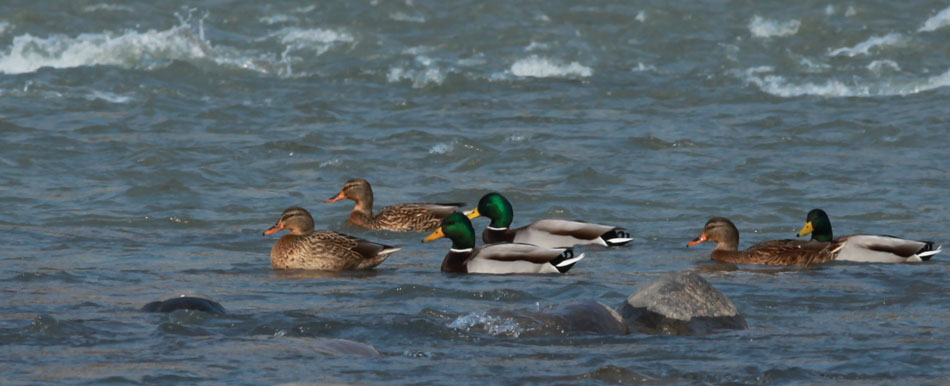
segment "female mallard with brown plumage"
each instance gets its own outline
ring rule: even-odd
[[[287,229],[290,233],[282,237],[276,242],[271,251],[271,264],[276,269],[299,269],[337,271],[370,269],[385,261],[389,254],[402,248],[388,246],[345,234],[331,231],[314,231],[314,222],[311,214],[302,208],[294,206],[285,210],[276,224],[264,232],[266,236]]]
[[[340,192],[324,202],[330,203],[346,199],[352,199],[356,203],[346,223],[351,225],[365,228],[404,232],[405,231],[429,231],[438,228],[443,218],[459,209],[464,203],[418,203],[400,204],[384,207],[378,213],[373,214],[373,193],[370,185],[365,179],[351,179],[344,184]]]
[[[483,241],[487,243],[508,242],[531,244],[550,248],[580,245],[618,246],[626,244],[633,240],[624,228],[585,222],[556,219],[548,219],[540,220],[519,228],[509,228],[513,219],[513,209],[509,201],[499,193],[494,192],[484,195],[479,202],[477,208],[467,212],[469,220],[482,216],[490,218],[491,222],[482,233]]]
[[[713,217],[706,224],[701,234],[686,245],[691,246],[707,241],[712,241],[718,243],[710,258],[719,262],[737,264],[756,264],[802,266],[810,266],[834,260],[834,251],[841,246],[835,243],[828,243],[786,239],[768,241],[756,244],[743,251],[738,251],[739,233],[736,227],[729,219],[722,217]]]
[[[438,229],[424,239],[423,243],[446,237],[452,240],[452,247],[445,257],[441,268],[442,272],[502,274],[517,273],[565,273],[578,261],[584,258],[583,253],[575,257],[571,248],[547,248],[534,245],[518,243],[503,243],[487,244],[475,249],[475,232],[469,219],[461,213],[453,213],[445,218]]]
[[[929,260],[932,256],[941,252],[941,246],[934,246],[934,242],[910,240],[886,235],[848,235],[834,239],[830,220],[827,215],[822,209],[813,209],[807,215],[805,225],[796,236],[812,235],[811,240],[819,242],[831,242],[841,245],[834,252],[835,260],[859,262],[894,263],[917,262]]]

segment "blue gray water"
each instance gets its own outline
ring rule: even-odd
[[[709,263],[710,245],[685,248],[710,216],[729,216],[741,228],[743,244],[793,236],[812,207],[828,210],[837,233],[883,233],[949,244],[950,9],[945,1],[658,2],[438,1],[268,2],[199,1],[121,2],[35,0],[0,2],[0,292],[0,372],[6,383],[515,383],[644,382],[669,383],[946,383],[950,374],[950,253],[918,265],[833,264],[809,269],[728,268]],[[424,234],[365,231],[342,226],[352,203],[322,203],[353,176],[372,181],[378,205],[419,201],[476,201],[490,189],[505,193],[515,205],[515,224],[550,216],[627,226],[637,239],[630,247],[593,251],[565,276],[449,276],[438,271],[449,242],[419,243]],[[500,311],[535,311],[582,299],[616,305],[647,281],[669,271],[697,270],[743,311],[750,329],[697,337],[566,335],[498,316]],[[260,236],[290,204],[307,207],[318,225],[405,247],[383,265],[366,273],[274,272],[267,256],[276,238]],[[230,315],[216,317],[199,313],[145,314],[138,309],[149,301],[184,292],[204,294],[221,302]],[[373,346],[381,355],[372,358],[327,349],[327,339],[344,339]]]

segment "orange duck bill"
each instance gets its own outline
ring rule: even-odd
[[[325,199],[325,203],[329,203],[336,202],[347,198],[345,196],[343,191],[341,190],[338,194],[326,200]]]
[[[703,232],[697,237],[691,241],[687,244],[687,247],[693,246],[701,243],[707,241],[707,237],[705,233],[706,232]]]
[[[264,236],[270,235],[278,232],[284,229],[284,227],[280,224],[275,224],[275,225],[271,227],[265,231],[263,233]]]

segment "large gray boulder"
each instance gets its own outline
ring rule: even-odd
[[[688,335],[703,334],[725,329],[746,329],[748,324],[731,301],[699,275],[692,272],[679,272],[665,275],[644,285],[616,309],[627,322],[631,330],[646,333],[661,333],[675,335]]]

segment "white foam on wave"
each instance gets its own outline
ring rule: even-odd
[[[338,31],[316,28],[308,28],[288,27],[271,34],[270,37],[279,37],[281,43],[287,45],[287,50],[313,49],[317,55],[321,55],[338,44],[345,43],[351,43],[356,40],[352,35],[344,31]]]
[[[152,29],[145,31],[126,30],[121,32],[108,31],[96,33],[84,33],[74,36],[55,34],[43,37],[26,34],[15,36],[11,44],[0,52],[0,73],[15,74],[34,72],[43,67],[60,68],[71,68],[83,66],[109,65],[148,70],[166,67],[174,61],[185,61],[195,63],[211,63],[227,67],[286,76],[291,76],[291,70],[285,53],[278,59],[272,54],[259,54],[224,46],[214,47],[204,36],[204,19],[208,16],[196,17],[191,10],[186,16],[176,14],[181,24],[165,30]]]
[[[510,70],[511,74],[521,77],[535,77],[539,78],[560,77],[590,77],[593,73],[592,69],[577,62],[573,62],[566,64],[547,58],[533,55],[527,58],[519,60],[512,64]]]
[[[448,327],[461,330],[470,331],[477,326],[481,326],[484,331],[493,336],[503,336],[516,338],[526,331],[516,321],[510,318],[492,315],[488,315],[487,312],[481,312],[475,312],[459,317],[448,325]]]
[[[3,35],[6,31],[6,30],[10,28],[10,23],[6,21],[0,21],[0,35]]]
[[[402,22],[416,23],[420,24],[426,22],[426,18],[421,15],[410,15],[406,13],[402,12],[395,12],[388,15],[391,20]]]
[[[939,12],[935,15],[926,20],[917,32],[927,32],[934,31],[943,27],[950,26],[950,7],[949,7]]]
[[[270,25],[287,23],[290,22],[295,22],[299,20],[297,17],[285,14],[275,14],[258,18],[258,21],[264,24]]]
[[[88,100],[102,100],[110,103],[119,104],[125,104],[131,101],[133,98],[130,96],[109,92],[97,90],[93,90],[88,94],[84,97]]]
[[[102,11],[115,12],[121,12],[132,13],[135,11],[134,7],[122,5],[109,4],[103,3],[98,4],[90,5],[83,8],[83,12],[90,13],[98,12]]]
[[[880,75],[884,70],[889,69],[895,71],[900,71],[901,69],[899,65],[895,61],[889,60],[875,60],[870,63],[867,67],[868,70],[876,74]]]
[[[455,141],[451,142],[434,144],[429,150],[429,154],[445,154],[454,150]]]
[[[895,46],[903,43],[904,39],[903,35],[899,33],[890,33],[883,36],[873,36],[865,41],[858,44],[853,47],[845,47],[836,49],[827,54],[830,56],[843,56],[854,57],[860,55],[868,55],[871,49],[876,47]]]
[[[646,21],[646,15],[644,11],[642,10],[640,10],[635,17],[635,20],[642,23]]]
[[[844,15],[845,17],[849,17],[853,16],[857,14],[857,12],[853,5],[849,5]]]
[[[86,33],[73,37],[62,35],[54,35],[44,38],[26,34],[14,37],[12,44],[6,52],[0,53],[0,73],[15,74],[33,72],[43,67],[64,68],[97,65],[115,65],[127,67],[148,66],[151,57],[165,61],[204,58],[209,55],[211,47],[191,30],[185,26],[179,26],[163,31],[149,30],[144,32],[128,31],[122,34],[107,33]]]
[[[405,80],[409,80],[412,84],[414,88],[423,88],[430,85],[443,85],[447,75],[452,70],[443,70],[434,59],[424,55],[419,55],[414,58],[413,64],[407,66],[403,65],[398,65],[390,67],[387,76],[388,83],[396,83]]]
[[[747,70],[739,75],[747,83],[755,85],[762,91],[772,95],[786,98],[803,96],[844,97],[867,97],[905,95],[912,95],[942,87],[950,87],[950,70],[942,74],[924,79],[912,79],[906,80],[884,79],[879,81],[855,80],[848,84],[836,79],[829,79],[822,83],[807,82],[799,83],[790,82],[783,76],[770,74],[772,67],[755,67]]]
[[[761,38],[781,37],[793,35],[797,33],[801,25],[800,20],[794,19],[786,21],[781,21],[768,19],[755,15],[748,24],[748,28],[754,37]]]
[[[632,68],[633,73],[634,72],[646,72],[651,71],[656,73],[657,69],[654,65],[646,65],[642,62],[638,62],[638,63],[637,67]]]

